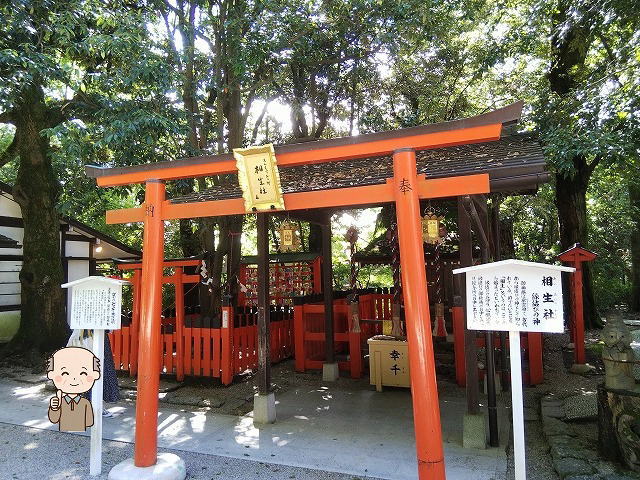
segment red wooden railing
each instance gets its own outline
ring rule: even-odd
[[[524,380],[527,385],[536,385],[542,383],[544,379],[543,375],[542,334],[537,332],[521,333],[521,346],[525,352],[525,358],[527,358],[527,367],[524,372]],[[464,323],[464,312],[463,307],[452,307],[454,342],[454,357],[457,384],[463,387],[466,383],[465,360],[464,354],[465,348]],[[485,347],[485,337],[476,337],[476,343],[478,347]],[[494,347],[501,348],[499,337],[495,334],[494,339]],[[508,339],[507,344],[504,348],[508,348]],[[480,372],[481,377],[485,372]]]
[[[199,315],[185,313],[184,302],[184,285],[197,283],[200,279],[198,275],[188,275],[184,273],[184,266],[197,266],[201,261],[195,260],[165,262],[165,268],[173,268],[174,274],[163,276],[163,283],[175,285],[175,317],[161,318],[161,373],[175,373],[178,380],[182,380],[185,375],[220,378],[224,384],[231,384],[234,375],[257,368],[257,308],[239,308],[236,312],[229,306],[222,307],[221,319],[215,322],[219,325],[205,324]],[[109,334],[116,369],[127,371],[134,376],[137,372],[140,289],[140,264],[127,264],[119,266],[121,270],[134,270],[130,280],[133,287],[133,301],[131,323]],[[286,306],[272,307],[270,316],[271,340],[271,358],[274,363],[292,356],[294,348],[293,321],[293,308]]]
[[[321,369],[325,356],[325,321],[323,304],[303,304],[294,306],[295,362],[296,371],[303,372],[308,369]],[[350,306],[343,300],[336,300],[333,305],[334,323],[334,338],[336,353],[348,353],[347,360],[338,361],[339,369],[349,371],[352,378],[360,378],[362,374],[362,362],[361,331],[354,331],[350,315]]]

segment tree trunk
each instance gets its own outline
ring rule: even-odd
[[[631,289],[630,308],[634,311],[640,311],[640,216],[640,178],[634,177],[628,181],[628,189],[632,214],[633,227],[631,235],[631,260],[632,264]]]
[[[556,175],[556,189],[555,194],[560,226],[560,237],[561,249],[565,250],[571,247],[576,243],[580,243],[583,247],[588,248],[588,238],[586,200],[586,192],[592,170],[583,157],[576,157],[573,164],[577,166],[575,174],[571,176],[559,174]],[[593,281],[590,263],[583,263],[583,291],[585,328],[603,327],[597,311],[593,289]]]
[[[20,205],[24,224],[23,263],[20,275],[22,304],[20,329],[13,344],[40,353],[61,347],[65,344],[69,336],[69,331],[65,316],[63,291],[60,286],[64,278],[60,252],[60,225],[56,205],[59,189],[50,158],[48,158],[49,142],[41,133],[47,126],[47,113],[42,90],[33,86],[24,96],[24,102],[16,107],[15,114],[16,137],[20,161],[13,196]]]

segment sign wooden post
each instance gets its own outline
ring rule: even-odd
[[[514,260],[506,260],[453,270],[453,274],[466,273],[467,316],[467,329],[476,330],[509,331],[511,378],[515,476],[515,480],[526,480],[525,444],[523,408],[522,373],[520,338],[521,332],[541,332],[562,333],[564,329],[564,320],[561,272],[575,272],[574,268]]]
[[[105,330],[111,330],[120,329],[121,323],[122,285],[129,282],[106,277],[90,276],[62,285],[62,288],[71,288],[71,310],[69,319],[70,329],[93,329],[93,342],[92,349],[95,356],[100,360],[101,375],[92,388],[91,401],[94,413],[94,424],[91,428],[90,441],[90,476],[96,476],[101,474],[102,460],[102,423],[103,401],[104,351],[104,338]]]

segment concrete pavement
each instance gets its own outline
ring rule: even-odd
[[[319,377],[317,386],[300,386],[276,396],[278,421],[274,424],[255,427],[250,414],[238,417],[161,404],[159,415],[159,448],[210,455],[214,465],[220,456],[246,461],[251,460],[271,465],[283,465],[316,470],[310,477],[298,476],[293,478],[323,478],[319,472],[333,472],[349,475],[343,478],[370,476],[392,480],[417,478],[410,392],[404,389],[388,389],[381,393],[356,387],[349,379],[341,379],[335,384],[324,384]],[[466,450],[461,447],[462,414],[465,408],[464,396],[449,383],[439,386],[445,446],[445,457],[448,480],[502,480],[505,476],[507,459],[504,448],[484,450]],[[31,385],[3,379],[0,383],[0,422],[36,429],[53,430],[57,428],[47,420],[48,399],[51,395],[42,384]],[[122,402],[108,409],[115,415],[103,422],[104,439],[132,443],[135,412],[131,402]],[[502,441],[508,439],[508,421],[501,408]],[[81,437],[82,434],[48,433],[44,435]],[[108,441],[104,450],[106,459],[112,447]],[[194,467],[187,461],[189,475],[194,474]],[[88,439],[73,439],[85,443],[88,456]],[[187,460],[190,455],[177,452]]]

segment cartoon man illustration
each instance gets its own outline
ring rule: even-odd
[[[47,368],[47,377],[53,381],[57,389],[56,395],[50,399],[50,406],[48,412],[48,416],[51,422],[59,424],[59,430],[68,432],[79,431],[84,431],[94,423],[93,409],[89,400],[80,395],[89,391],[100,376],[100,370],[99,359],[89,350],[79,347],[66,347],[57,351],[49,358]]]

